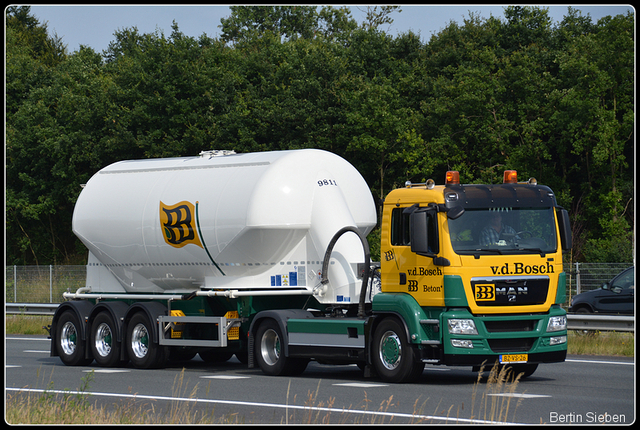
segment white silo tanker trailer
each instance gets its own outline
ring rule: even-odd
[[[86,365],[95,360],[99,366],[117,366],[130,361],[137,368],[161,367],[169,360],[189,360],[197,354],[206,362],[225,361],[235,354],[239,360],[272,375],[297,374],[313,359],[327,363],[356,363],[368,373],[396,383],[419,376],[425,363],[478,366],[485,361],[518,362],[526,374],[532,373],[538,362],[563,361],[566,354],[566,318],[559,305],[563,299],[562,249],[567,249],[567,211],[557,210],[551,190],[535,183],[512,183],[496,186],[460,185],[454,181],[435,188],[433,181],[392,191],[385,200],[381,222],[381,265],[371,264],[366,236],[376,226],[376,209],[370,189],[358,171],[344,159],[326,151],[306,149],[243,154],[226,151],[205,151],[194,157],[121,161],[103,168],[88,181],[79,195],[73,215],[73,231],[89,250],[85,287],[63,294],[67,300],[57,308],[50,328],[52,356],[59,356],[66,365]],[[502,240],[495,250],[471,243],[476,223],[484,219],[484,210],[503,213],[515,222],[518,214],[532,237],[515,244]],[[502,277],[515,294],[502,299]],[[494,335],[480,328],[488,317],[487,326],[500,327]],[[456,248],[461,237],[469,242],[470,249]],[[490,349],[493,336],[500,352]],[[505,328],[517,321],[514,334]],[[524,344],[536,347],[523,353]]]

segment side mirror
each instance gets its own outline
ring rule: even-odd
[[[417,210],[412,212],[410,216],[410,235],[411,251],[420,255],[433,255],[434,251],[429,245],[433,240],[429,241],[429,219],[427,210]]]
[[[561,246],[563,251],[569,251],[572,247],[572,236],[568,212],[564,209],[557,210],[558,218],[558,224],[560,232]]]
[[[433,209],[419,209],[412,212],[410,216],[410,229],[411,251],[419,255],[430,257],[434,259],[434,265],[445,266],[450,265],[449,260],[445,258],[436,256],[439,251],[439,240],[437,224],[435,215],[436,211]]]

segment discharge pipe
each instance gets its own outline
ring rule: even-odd
[[[370,271],[370,251],[367,239],[363,235],[356,227],[348,226],[339,230],[332,238],[326,250],[323,262],[321,284],[328,284],[328,272],[329,260],[333,249],[338,239],[345,233],[350,231],[356,234],[360,239],[363,245],[365,261],[364,266],[364,271],[362,279],[362,283],[358,308],[358,312],[357,316],[360,318],[365,318],[365,301],[369,275]]]

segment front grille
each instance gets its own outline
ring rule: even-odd
[[[549,288],[549,277],[542,277],[517,276],[513,277],[498,277],[476,278],[471,278],[471,286],[477,306],[514,306],[542,304],[546,301]]]
[[[538,320],[504,320],[502,321],[484,321],[485,329],[490,333],[513,332],[526,332],[535,331]]]
[[[521,339],[492,339],[488,340],[489,345],[493,352],[497,353],[506,352],[528,352],[532,347],[535,340],[534,338],[523,338]]]

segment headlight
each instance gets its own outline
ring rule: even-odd
[[[470,334],[477,335],[478,333],[473,320],[471,319],[449,319],[448,324],[449,334],[465,334],[469,335]]]
[[[566,330],[567,326],[567,320],[566,316],[554,316],[549,318],[547,329],[547,332],[551,332],[560,331]]]

